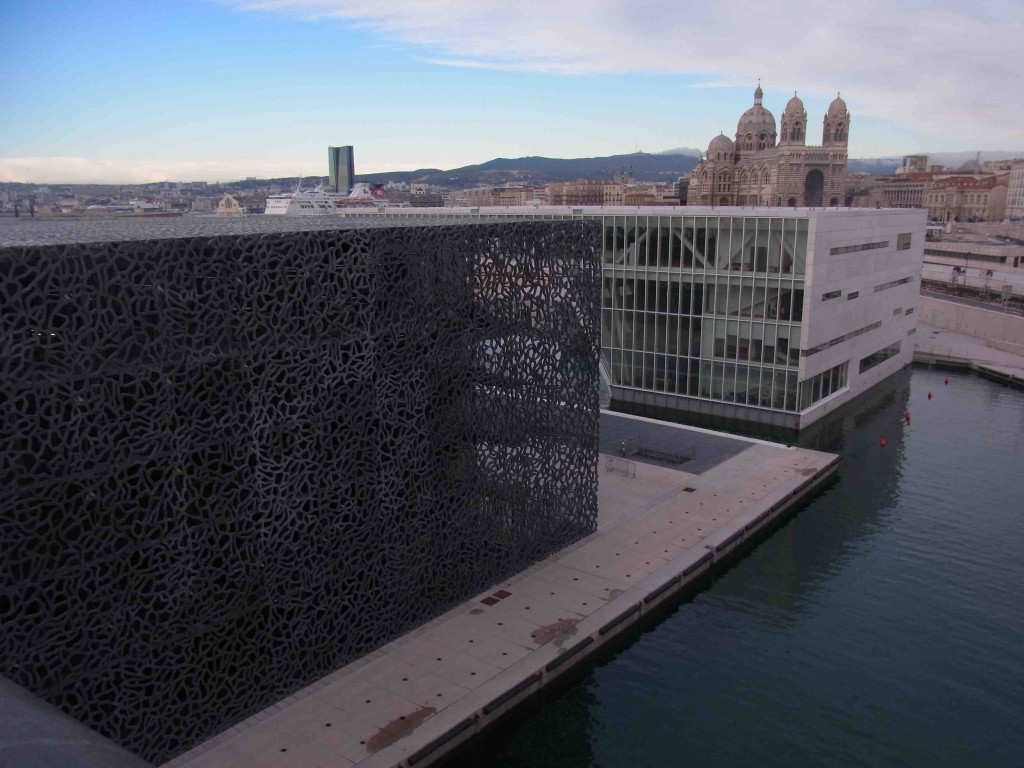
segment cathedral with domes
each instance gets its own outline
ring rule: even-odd
[[[694,169],[689,189],[689,204],[694,205],[816,207],[843,205],[847,173],[847,158],[850,116],[844,101],[838,95],[831,103],[824,117],[821,146],[807,145],[807,114],[800,98],[795,94],[786,105],[781,117],[781,137],[774,115],[762,105],[763,92],[759,84],[754,93],[754,104],[740,116],[734,140],[722,134],[712,139],[705,155]]]

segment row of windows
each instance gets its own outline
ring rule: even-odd
[[[912,243],[912,233],[902,233],[897,236],[897,241],[896,250],[906,250],[910,248]]]
[[[842,292],[838,290],[823,293],[821,301],[825,301],[840,297]]]
[[[659,355],[611,351],[604,351],[603,356],[610,371],[613,385],[665,393],[789,411],[802,411],[846,387],[849,363],[845,361],[803,382],[798,382],[796,371],[770,370],[741,364],[703,361],[691,358],[671,358]]]
[[[877,293],[878,292],[902,285],[913,281],[914,277],[907,277],[898,280],[892,281],[875,286],[873,290]]]
[[[808,227],[805,219],[774,218],[638,216],[605,216],[603,259],[605,265],[675,269],[720,270],[783,274],[804,274]]]
[[[706,359],[717,358],[775,366],[798,366],[801,335],[801,327],[794,325],[776,325],[730,320],[706,320],[633,313],[617,315],[605,311],[602,321],[602,348],[652,352],[677,356],[701,357]]]
[[[982,254],[977,254],[968,252],[960,253],[926,248],[923,253],[926,255],[940,256],[950,258],[962,258],[969,261],[976,261],[1005,264],[1008,259],[1004,256],[998,256]]]
[[[848,362],[843,362],[836,366],[800,383],[800,409],[804,410],[813,404],[844,388],[847,383]]]
[[[880,320],[876,322],[835,338],[827,342],[802,351],[802,356],[807,357],[815,354],[836,345],[880,327],[882,324]]]
[[[792,322],[802,322],[804,292],[801,282],[742,282],[738,280],[705,283],[661,277],[657,280],[622,277],[617,274],[610,276],[606,274],[603,285],[602,305],[604,309],[641,311],[698,316],[707,315],[730,316]]]
[[[859,295],[859,291],[852,291],[854,292],[850,292],[847,296],[847,300],[852,300],[858,297]]]
[[[896,343],[885,347],[860,360],[859,371],[862,374],[894,356],[899,354],[901,347],[901,342],[897,341]]]
[[[613,385],[678,395],[763,407],[792,412],[797,411],[799,386],[796,370],[774,370],[737,363],[715,362],[690,358],[673,358],[661,355],[604,349],[603,355],[610,372]]]
[[[890,245],[890,241],[881,241],[856,245],[836,247],[830,249],[830,255],[838,255],[868,250],[885,248]]]

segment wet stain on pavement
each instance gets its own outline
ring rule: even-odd
[[[544,645],[553,641],[560,649],[564,641],[576,634],[578,630],[576,626],[580,619],[562,619],[534,630],[531,634],[533,641],[539,645]]]
[[[373,753],[393,743],[413,731],[426,719],[437,711],[435,707],[420,707],[407,715],[400,716],[378,730],[365,744],[368,753]]]

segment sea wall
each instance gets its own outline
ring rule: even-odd
[[[920,322],[976,337],[985,341],[994,348],[1024,354],[1024,317],[1009,314],[927,296],[921,296],[918,302],[918,318]]]

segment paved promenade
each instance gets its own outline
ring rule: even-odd
[[[971,369],[986,377],[1018,387],[1024,386],[1024,356],[987,346],[984,341],[975,337],[925,324],[919,322],[916,336],[914,362],[961,365]]]
[[[216,768],[279,766],[294,768],[425,766],[440,757],[622,634],[652,611],[737,553],[834,472],[838,459],[832,455],[605,412],[602,416],[602,450],[599,493],[599,528],[596,533],[325,678],[164,765],[176,768]],[[626,438],[635,454],[625,459],[618,455]]]

